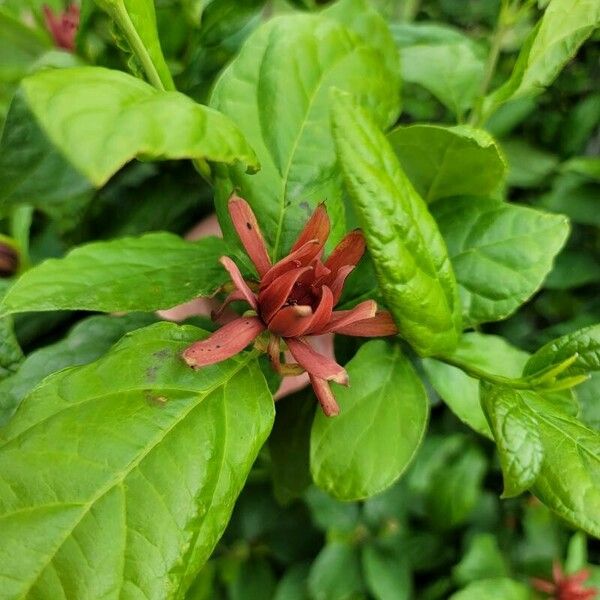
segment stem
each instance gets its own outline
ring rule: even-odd
[[[523,389],[528,390],[532,389],[531,383],[522,379],[513,379],[489,373],[472,365],[455,358],[443,356],[444,357],[435,357],[439,360],[445,363],[460,369],[468,375],[476,379],[482,380],[499,385],[510,387],[516,389]]]
[[[13,209],[10,218],[10,226],[11,236],[15,241],[19,248],[20,257],[19,264],[19,270],[22,271],[28,269],[30,265],[29,248],[29,241],[33,212],[33,207],[29,205],[19,205]]]
[[[129,15],[123,2],[118,2],[115,7],[115,19],[121,27],[133,51],[140,62],[145,72],[149,82],[156,88],[162,91],[166,89],[154,64]]]

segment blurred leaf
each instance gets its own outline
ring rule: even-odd
[[[544,284],[545,288],[559,290],[570,289],[593,283],[600,282],[600,262],[594,253],[580,250],[565,250],[558,255],[555,263],[553,269],[548,276]]]
[[[300,564],[294,566],[287,570],[279,581],[274,595],[272,600],[309,600],[307,584],[309,569],[307,565]]]
[[[587,545],[587,540],[586,536],[583,532],[579,531],[573,534],[569,542],[565,562],[565,571],[568,575],[584,569],[587,565],[588,560]]]
[[[388,133],[388,138],[403,168],[417,191],[426,202],[432,202],[440,198],[468,194],[482,196],[492,192],[499,187],[505,176],[506,164],[499,148],[492,137],[484,131],[465,126],[447,127],[435,125],[416,125],[399,127]]]
[[[227,273],[217,261],[226,251],[223,241],[213,237],[204,238],[196,242],[187,242],[175,235],[164,233],[150,233],[143,236],[87,244],[74,249],[62,259],[50,259],[24,273],[15,283],[0,303],[1,314],[34,311],[63,310],[93,310],[106,312],[125,311],[146,311],[172,307],[200,296],[209,296],[227,280]]]
[[[318,555],[311,567],[308,582],[308,587],[311,600],[349,600],[357,598],[363,588],[360,559],[357,549],[341,542],[333,541],[327,543]]]
[[[481,198],[462,197],[441,201],[432,205],[432,210],[445,240],[460,289],[464,321],[467,326],[504,319],[510,315],[536,292],[551,269],[554,257],[561,249],[569,234],[569,224],[565,217],[535,210],[527,207]]]
[[[488,533],[478,533],[472,537],[460,562],[453,568],[452,572],[453,578],[459,586],[464,586],[474,581],[490,578],[505,577],[509,575],[506,561],[499,547],[495,535]]]
[[[533,146],[524,140],[518,138],[502,139],[501,146],[507,158],[509,168],[508,175],[508,182],[509,186],[525,188],[532,188],[540,186],[544,184],[552,173],[558,166],[560,160],[556,156]]]
[[[563,170],[564,170],[580,174],[596,181],[600,181],[600,158],[594,157],[582,157],[574,157],[562,165]]]
[[[354,530],[358,523],[359,517],[359,509],[358,504],[338,501],[316,487],[310,487],[305,494],[305,499],[310,509],[314,521],[319,528],[324,531],[349,532]]]
[[[577,387],[577,396],[581,405],[581,413],[580,418],[589,426],[600,432],[600,402],[597,401],[600,396],[600,372],[595,372],[591,374],[590,379]]]
[[[275,591],[276,583],[275,575],[267,560],[260,558],[250,558],[249,560],[243,561],[233,580],[228,584],[229,596],[229,600],[272,600]]]
[[[346,366],[350,381],[358,383],[347,388],[336,385],[334,392],[340,406],[340,414],[334,418],[326,417],[320,410],[316,414],[311,434],[310,451],[311,473],[316,484],[336,497],[345,500],[369,497],[390,486],[404,471],[413,458],[425,433],[428,415],[428,400],[424,389],[414,369],[398,345],[392,347],[383,341],[370,341],[363,345],[355,356]]]
[[[363,547],[362,560],[366,585],[375,600],[409,600],[412,596],[412,584],[410,571],[406,556],[394,552],[387,548],[383,548],[373,544]]]
[[[508,578],[491,578],[477,581],[471,583],[461,591],[457,592],[450,596],[449,600],[489,600],[527,600],[531,600],[532,596],[530,588],[524,584]]]

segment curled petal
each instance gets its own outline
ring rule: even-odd
[[[301,334],[312,320],[313,312],[310,306],[302,305],[293,305],[281,308],[270,321],[268,327],[270,331],[285,337],[295,337]]]
[[[258,317],[242,317],[223,326],[206,339],[195,343],[186,349],[183,354],[184,361],[191,367],[196,368],[220,362],[229,358],[240,352],[258,336],[266,328]]]
[[[258,298],[258,302],[261,314],[265,322],[269,322],[286,301],[298,279],[302,274],[311,269],[311,267],[300,267],[291,270],[278,277],[265,289],[260,292]]]
[[[338,415],[340,411],[339,406],[331,390],[328,381],[311,375],[309,377],[314,391],[325,415],[329,417]]]
[[[315,256],[320,252],[319,242],[316,240],[310,240],[299,248],[279,261],[262,277],[260,286],[262,290],[267,287],[278,277],[292,269],[309,265],[313,261]]]
[[[329,234],[330,228],[330,221],[325,207],[322,202],[315,210],[303,229],[291,250],[293,252],[311,240],[318,240],[321,249],[324,246]]]
[[[331,272],[333,278],[341,268],[349,265],[354,266],[359,262],[363,255],[365,250],[365,242],[364,237],[361,231],[357,229],[346,235],[333,251],[324,264]]]
[[[335,333],[352,336],[361,337],[382,337],[396,335],[398,334],[398,330],[394,322],[390,313],[386,311],[382,311],[377,313],[374,317],[349,323],[345,325],[336,325],[331,331]]]
[[[340,298],[342,294],[344,284],[346,279],[350,273],[354,270],[354,266],[349,265],[342,267],[338,270],[337,274],[329,286],[333,294],[334,300],[334,306],[336,305]]]
[[[228,203],[228,209],[236,232],[245,249],[247,254],[252,261],[261,277],[271,268],[271,262],[268,255],[264,239],[255,216],[249,204],[243,199],[233,194]]]
[[[345,369],[338,364],[333,360],[317,352],[302,338],[284,338],[293,357],[309,374],[321,379],[332,380],[344,385],[348,385],[348,377]]]
[[[221,265],[222,264],[228,272],[236,288],[240,291],[244,298],[252,308],[256,310],[257,306],[257,301],[256,297],[243,278],[236,264],[228,256],[224,256],[220,258]]]
[[[311,335],[317,335],[322,332],[331,318],[334,302],[333,294],[328,286],[323,286],[321,298],[317,307],[312,317],[305,330],[302,334]]]
[[[332,317],[326,328],[326,332],[332,332],[356,322],[374,318],[377,311],[377,304],[372,300],[368,300],[359,304],[350,310],[336,311],[332,312]]]

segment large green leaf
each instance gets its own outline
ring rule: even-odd
[[[4,424],[10,417],[21,401],[47,376],[64,368],[86,364],[100,357],[127,332],[152,323],[157,318],[150,314],[133,314],[120,317],[108,316],[95,316],[85,319],[79,323],[60,341],[35,351],[28,355],[15,373],[0,383],[0,425]]]
[[[132,52],[144,70],[150,83],[159,89],[175,90],[172,78],[162,52],[157,27],[154,0],[94,0],[98,6],[107,12],[118,25],[128,42]]]
[[[70,309],[108,312],[123,311],[147,311],[171,307],[199,296],[208,296],[229,279],[217,260],[225,253],[225,244],[219,239],[210,237],[191,243],[169,233],[151,233],[143,236],[91,243],[77,248],[61,259],[50,259],[24,273],[15,283],[0,303],[0,314]]]
[[[508,432],[503,431],[500,439],[496,438],[500,452],[505,454],[505,461],[518,460],[522,463],[517,469],[524,469],[523,478],[517,477],[516,482],[519,486],[527,482],[536,496],[567,521],[595,536],[600,537],[600,433],[590,429],[577,419],[563,412],[551,401],[534,392],[485,385],[483,405],[486,410],[494,410],[497,403],[502,402],[501,412],[512,412],[512,421]],[[536,448],[522,448],[531,441]],[[542,454],[541,465],[537,466],[540,449]],[[531,439],[532,431],[536,431],[536,438]],[[507,474],[515,474],[514,469]],[[516,421],[521,421],[520,428]]]
[[[256,157],[238,128],[225,116],[177,92],[157,90],[148,84],[124,73],[99,67],[80,67],[76,68],[40,71],[22,82],[22,93],[41,127],[52,143],[61,151],[71,164],[97,186],[101,186],[119,169],[129,161],[137,157],[145,160],[194,158],[229,163],[241,162],[252,167],[257,167]]]
[[[62,218],[81,214],[81,208],[91,198],[93,187],[89,181],[70,164],[48,139],[30,111],[22,92],[18,92],[11,103],[0,141],[0,211],[5,213],[17,204],[29,204],[56,218]]]
[[[425,201],[432,202],[440,198],[462,195],[485,195],[497,189],[503,181],[506,170],[506,163],[494,139],[486,131],[464,126],[446,127],[442,126],[418,124],[398,127],[388,134],[388,138],[405,172],[417,191]]]
[[[464,422],[476,431],[487,437],[492,437],[485,415],[480,407],[480,382],[458,368],[434,359],[424,359],[423,366],[428,378],[436,391],[455,414]],[[501,337],[474,332],[463,335],[456,349],[451,356],[474,367],[495,375],[516,378],[520,376],[529,354],[511,345]]]
[[[341,408],[340,415],[333,419],[325,417],[320,411],[316,414],[312,429],[310,450],[311,470],[315,482],[335,497],[346,500],[371,496],[390,486],[404,471],[413,458],[426,430],[428,411],[427,395],[416,373],[398,345],[390,347],[385,341],[368,341],[347,365],[351,387],[335,386],[334,392]]]
[[[217,187],[217,208],[222,226],[227,236],[232,232],[226,209],[226,200],[233,189],[237,188],[253,207],[273,257],[279,257],[287,251],[317,204],[325,201],[333,224],[332,243],[345,233],[344,213],[340,179],[329,122],[329,93],[332,86],[353,92],[364,104],[372,107],[380,124],[389,125],[395,120],[399,107],[397,74],[385,68],[388,61],[378,44],[365,37],[375,26],[383,36],[381,18],[373,8],[363,13],[357,32],[325,13],[320,15],[295,15],[275,18],[262,26],[247,40],[242,49],[217,82],[210,104],[232,118],[239,126],[257,153],[262,168],[259,173],[249,176],[240,167],[221,169]],[[346,19],[352,26],[355,21],[349,14]]]
[[[600,4],[595,0],[551,0],[541,20],[533,30],[523,45],[510,79],[486,99],[486,109],[490,111],[510,98],[540,94],[556,77],[565,64],[571,60],[581,45],[600,24]]]
[[[455,347],[462,328],[457,286],[444,241],[434,220],[402,169],[389,143],[374,121],[364,109],[352,105],[347,97],[337,94],[333,111],[334,134],[345,182],[364,233],[384,297],[400,329],[400,334],[408,340],[422,356],[451,350]]]
[[[587,372],[600,370],[600,323],[574,332],[561,337],[546,344],[535,353],[525,365],[523,373],[529,375],[539,372],[557,365],[577,354],[576,361],[560,376],[575,375],[580,375]]]
[[[532,487],[540,472],[544,451],[542,442],[537,422],[525,405],[518,392],[509,388],[488,385],[484,383],[481,398],[482,403],[497,445],[501,465],[504,476],[504,497],[510,497],[515,496]]]
[[[564,216],[546,213],[526,207],[501,202],[490,199],[465,197],[437,202],[431,207],[446,242],[460,288],[464,322],[471,326],[508,317],[541,286],[545,277],[551,270],[554,257],[561,249],[567,238],[569,231],[568,221]]]
[[[4,598],[117,598],[122,597],[181,598],[223,531],[250,468],[272,425],[273,401],[252,353],[194,372],[179,357],[185,347],[203,335],[200,329],[163,322],[128,335],[109,354],[92,364],[68,369],[49,377],[29,395],[2,434],[0,450],[0,530],[1,584]]]

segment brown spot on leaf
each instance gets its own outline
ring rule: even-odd
[[[159,394],[151,390],[144,390],[144,398],[147,404],[151,406],[162,407],[166,404],[168,400],[166,397]]]

